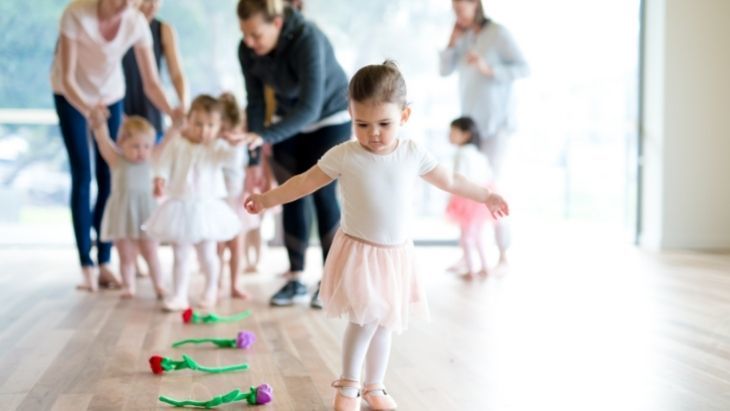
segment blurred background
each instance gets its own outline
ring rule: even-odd
[[[578,225],[627,243],[635,240],[637,213],[637,140],[640,0],[553,0],[489,0],[484,3],[488,15],[510,29],[531,66],[531,76],[516,83],[518,129],[511,139],[504,179],[518,232],[520,227]],[[67,0],[36,0],[32,2],[1,2],[0,27],[7,28],[0,39],[0,154],[0,227],[6,234],[0,240],[4,244],[73,244],[68,203],[70,184],[67,161],[54,112],[48,74],[57,34],[58,20]],[[406,130],[409,136],[425,143],[441,160],[448,161],[452,153],[447,138],[449,122],[459,115],[456,76],[439,77],[437,54],[446,45],[453,23],[449,0],[375,0],[364,2],[305,0],[304,15],[318,24],[333,42],[338,58],[350,76],[358,67],[391,58],[398,62],[407,79],[414,115]],[[176,28],[191,95],[229,90],[246,99],[236,52],[241,35],[235,13],[236,0],[167,0],[158,15]],[[455,242],[458,230],[443,220],[446,195],[424,185],[418,208],[417,241],[424,242]]]

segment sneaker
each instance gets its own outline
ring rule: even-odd
[[[289,306],[293,304],[295,300],[298,300],[307,295],[307,289],[305,285],[296,280],[290,280],[276,293],[271,298],[269,303],[273,306]]]
[[[320,290],[321,282],[319,282],[315,291],[312,296],[310,303],[310,307],[316,309],[322,309],[323,305],[321,300],[319,296],[320,292]]]

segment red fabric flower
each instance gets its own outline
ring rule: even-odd
[[[159,375],[164,373],[164,368],[162,367],[163,357],[156,355],[155,355],[149,358],[149,360],[150,366],[153,373]]]
[[[182,317],[185,324],[190,323],[193,316],[193,311],[191,308],[187,308],[182,314]]]

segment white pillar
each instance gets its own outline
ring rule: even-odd
[[[643,107],[644,141],[641,244],[650,248],[669,249],[730,250],[730,0],[645,0],[646,7],[644,53],[644,103]]]

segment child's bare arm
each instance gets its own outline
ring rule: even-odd
[[[98,106],[91,110],[89,121],[92,133],[97,143],[101,156],[110,167],[114,167],[118,161],[119,149],[115,142],[110,138],[107,122],[107,116],[106,108],[102,106]]]
[[[166,130],[161,142],[153,148],[153,161],[158,161],[163,152],[165,148],[169,143],[173,139],[179,137],[182,129],[182,121],[178,121],[173,118],[173,124]]]
[[[509,215],[509,207],[505,200],[499,195],[469,180],[460,174],[454,172],[439,164],[432,170],[422,176],[423,179],[435,186],[447,192],[485,204],[495,218],[501,217]]]
[[[305,196],[317,190],[327,184],[334,180],[316,165],[305,172],[297,175],[289,179],[282,185],[263,194],[253,194],[245,200],[245,207],[249,213],[258,213],[267,208],[290,202]]]

